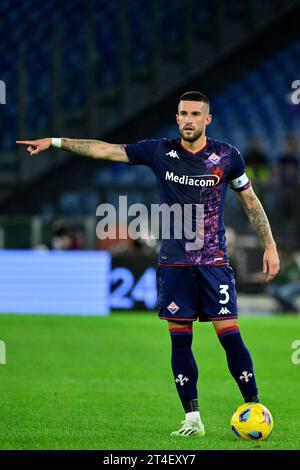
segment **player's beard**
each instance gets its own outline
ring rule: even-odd
[[[193,142],[200,138],[202,135],[204,131],[204,128],[200,128],[202,129],[194,130],[194,133],[189,136],[188,136],[184,133],[184,129],[179,129],[179,131],[181,138],[185,141],[189,142]]]

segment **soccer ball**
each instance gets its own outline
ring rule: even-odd
[[[266,440],[270,435],[273,429],[274,424],[272,416],[270,412],[266,407],[259,403],[247,403],[238,407],[231,419],[231,429],[237,437],[247,440]]]

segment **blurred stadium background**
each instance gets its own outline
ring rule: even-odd
[[[6,85],[6,104],[0,105],[0,205],[1,291],[0,310],[4,312],[79,313],[106,314],[112,309],[154,310],[156,297],[155,270],[158,244],[148,239],[139,242],[101,241],[96,238],[96,209],[99,204],[109,202],[117,205],[119,195],[128,195],[128,203],[141,202],[147,205],[159,202],[155,179],[149,169],[118,164],[109,164],[86,160],[58,150],[52,150],[35,159],[27,158],[26,149],[15,145],[16,139],[32,139],[47,136],[93,138],[115,143],[132,143],[145,138],[177,136],[175,115],[179,94],[192,89],[200,90],[211,98],[214,120],[207,134],[234,144],[242,151],[255,189],[264,204],[284,261],[279,284],[293,289],[283,294],[279,289],[267,290],[261,277],[262,251],[235,195],[228,191],[226,209],[227,234],[232,263],[237,273],[241,313],[271,313],[297,310],[297,294],[300,289],[299,259],[300,247],[299,187],[300,183],[300,105],[292,102],[292,83],[300,77],[300,1],[256,0],[249,2],[233,0],[120,0],[28,1],[18,2],[2,0],[0,4],[0,45],[1,61],[0,78]],[[72,273],[73,282],[69,289],[57,287]],[[90,280],[102,278],[101,286]],[[294,305],[283,302],[294,297]],[[34,288],[39,279],[39,292]]]

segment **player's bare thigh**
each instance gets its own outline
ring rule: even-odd
[[[168,329],[174,329],[178,328],[178,329],[182,328],[186,328],[187,326],[191,328],[192,330],[193,326],[193,322],[187,322],[181,323],[168,321]]]
[[[238,321],[239,320],[235,319],[219,321],[212,321],[214,327],[217,333],[221,330],[226,328],[234,326],[238,326]]]
[[[236,319],[231,319],[233,320],[213,321],[212,322],[214,327],[217,333],[222,329],[234,326],[238,326],[238,320]],[[188,323],[184,324],[168,321],[168,329],[181,328],[186,328]],[[193,325],[193,322],[189,322],[189,324],[192,329]]]

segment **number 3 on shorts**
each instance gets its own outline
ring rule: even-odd
[[[228,291],[229,285],[220,285],[220,293],[221,295],[225,295],[225,298],[220,300],[219,301],[220,304],[224,304],[228,303],[229,299],[229,295]]]

